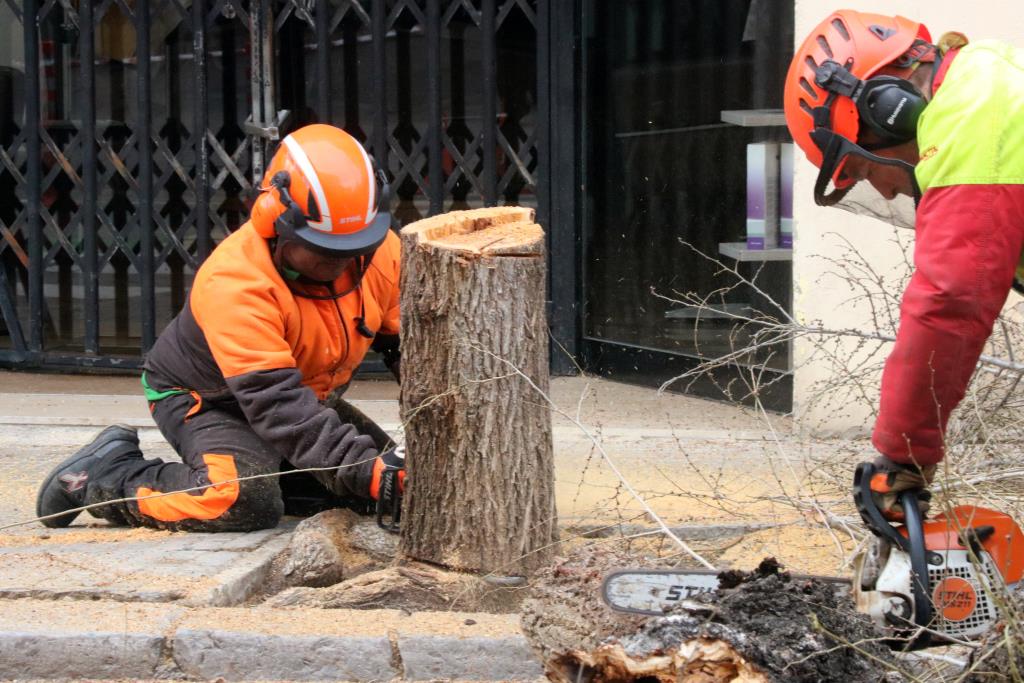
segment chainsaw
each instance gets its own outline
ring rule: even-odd
[[[895,649],[919,649],[958,640],[976,640],[999,620],[997,596],[1017,587],[1024,575],[1024,535],[1011,516],[976,506],[958,506],[925,522],[917,506],[918,491],[904,491],[900,501],[905,512],[905,523],[894,525],[885,519],[871,497],[870,482],[875,470],[871,463],[861,463],[854,472],[854,498],[858,512],[873,536],[866,549],[857,556],[853,581],[833,577],[793,575],[799,579],[812,579],[849,586],[857,609],[889,634],[888,644]],[[602,600],[615,611],[660,616],[701,593],[713,592],[720,586],[716,570],[628,569],[612,571],[602,582]]]

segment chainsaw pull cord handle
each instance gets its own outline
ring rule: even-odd
[[[908,490],[901,493],[900,500],[905,515],[905,524],[908,534],[909,555],[913,572],[912,585],[914,596],[914,623],[923,629],[918,636],[908,643],[908,650],[920,649],[930,646],[931,634],[926,630],[932,626],[933,608],[930,593],[930,585],[926,543],[923,528],[923,517],[917,505],[919,490]]]

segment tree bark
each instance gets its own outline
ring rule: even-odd
[[[413,223],[402,230],[402,418],[405,425],[408,481],[401,524],[400,552],[409,557],[456,569],[512,575],[526,574],[550,561],[557,538],[550,411],[545,399],[548,389],[548,342],[545,311],[546,265],[543,230],[533,222],[533,211],[515,206],[447,213]]]

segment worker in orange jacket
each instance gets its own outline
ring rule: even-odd
[[[311,124],[284,138],[267,170],[249,221],[219,244],[198,271],[186,306],[162,333],[145,361],[142,383],[155,422],[183,462],[143,459],[135,429],[112,425],[50,472],[39,491],[36,510],[41,517],[88,505],[127,498],[89,511],[116,524],[202,531],[240,531],[274,527],[284,512],[302,512],[359,500],[392,504],[404,485],[404,459],[381,429],[340,397],[369,349],[379,350],[395,376],[399,377],[399,239],[390,229],[387,182],[359,142],[339,128]],[[72,512],[43,521],[50,527],[68,526],[78,513]],[[317,471],[252,479],[248,477],[310,467]]]

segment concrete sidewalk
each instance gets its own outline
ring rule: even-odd
[[[117,529],[83,514],[67,529],[49,530],[35,522],[0,531],[0,677],[81,678],[165,677],[237,680],[371,680],[390,679],[527,680],[541,675],[511,616],[296,609],[243,606],[262,585],[273,558],[289,539],[293,520],[274,530],[245,534],[180,534],[144,529]],[[652,528],[640,504],[625,491],[613,463],[666,522],[702,553],[726,566],[764,556],[765,545],[820,543],[807,557],[834,551],[832,539],[815,540],[792,508],[777,503],[788,494],[780,486],[802,466],[803,445],[791,436],[789,419],[773,415],[771,428],[753,414],[733,406],[594,379],[564,378],[552,381],[557,506],[564,538],[610,526],[622,536]],[[51,467],[90,439],[103,426],[117,422],[136,425],[146,457],[176,458],[152,422],[135,378],[45,376],[0,372],[0,526],[33,519],[36,489]],[[396,384],[383,382],[356,382],[346,397],[390,432],[401,432]],[[830,571],[819,563],[790,567],[811,573]]]
[[[658,394],[654,389],[622,384],[600,378],[552,378],[549,399],[554,406],[553,427],[556,433],[582,433],[578,422],[607,436],[669,436],[687,438],[762,440],[768,433],[764,421],[754,413],[732,405],[671,393]],[[137,378],[115,376],[41,375],[0,371],[0,425],[103,426],[119,422],[139,427],[154,427]],[[345,397],[389,431],[399,431],[398,386],[393,381],[354,381]],[[777,415],[772,423],[777,431],[787,435],[793,427],[789,419]]]
[[[766,454],[776,452],[775,434],[789,440],[790,419],[773,415],[773,432],[752,412],[730,405],[592,378],[555,378],[551,388],[559,518],[589,524],[638,516],[644,510],[624,492],[610,462],[630,475],[630,483],[645,495],[659,500],[658,513],[678,524],[733,521],[713,501],[702,505],[696,497],[720,495],[715,489],[722,480],[733,481],[734,492],[752,501],[751,515],[763,512],[775,477],[765,470]],[[13,491],[16,495],[0,498],[0,526],[31,517],[35,488],[52,466],[91,438],[103,426],[119,422],[137,426],[146,457],[177,458],[154,426],[135,379],[121,377],[32,375],[0,372],[0,491]],[[346,397],[392,434],[401,434],[396,383],[367,381],[354,383]],[[679,496],[684,488],[689,497]]]

